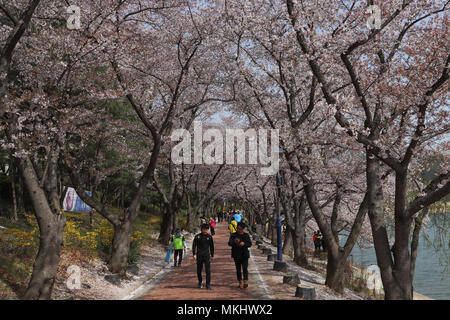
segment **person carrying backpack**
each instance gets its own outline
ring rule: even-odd
[[[318,249],[321,250],[322,250],[322,246],[323,247],[323,251],[325,251],[325,248],[322,235],[319,229],[317,232],[316,239],[316,240],[318,244]]]
[[[237,223],[234,218],[235,217],[231,217],[230,223],[229,226],[230,234],[232,234],[236,232],[237,232]]]
[[[242,221],[242,216],[239,210],[234,214],[234,218],[236,222],[237,223],[238,223]]]
[[[246,227],[245,223],[241,222],[237,226],[237,232],[231,234],[229,240],[228,245],[232,247],[231,254],[235,262],[237,278],[240,288],[248,288],[248,261],[250,254],[248,248],[252,246],[252,243],[250,239],[249,234],[244,232],[244,230]]]
[[[175,233],[172,237],[170,241],[173,246],[174,252],[174,267],[180,267],[181,265],[183,254],[183,250],[186,250],[186,246],[184,236],[181,231],[180,228],[177,228]],[[177,263],[177,256],[178,258],[178,266]]]

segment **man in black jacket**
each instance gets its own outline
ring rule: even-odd
[[[199,284],[199,288],[203,288],[202,273],[203,268],[203,264],[205,265],[206,279],[206,288],[211,291],[210,280],[210,264],[214,256],[214,245],[212,236],[208,233],[209,225],[204,223],[201,227],[201,233],[195,236],[192,249],[193,254],[193,258],[197,261],[197,273]]]
[[[250,254],[248,248],[252,246],[252,243],[250,239],[249,234],[244,232],[246,226],[244,222],[239,222],[237,226],[237,231],[231,235],[229,240],[228,245],[232,247],[232,251],[231,252],[235,262],[236,270],[240,288],[248,288],[248,261]],[[242,277],[242,271],[243,273],[243,280]]]

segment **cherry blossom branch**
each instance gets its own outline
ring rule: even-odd
[[[366,116],[366,120],[365,123],[366,127],[371,127],[372,119],[372,117],[368,103],[364,94],[361,87],[352,64],[351,63],[349,57],[345,54],[341,54],[341,59],[343,62],[348,72],[351,79],[351,81],[363,107]]]
[[[450,194],[450,172],[444,173],[446,174],[441,174],[429,183],[429,185],[422,192],[426,195],[416,197],[409,205],[406,211],[406,216],[412,216],[419,211],[428,206],[440,200],[447,195]]]
[[[425,120],[427,108],[431,101],[433,94],[449,79],[449,75],[450,53],[447,57],[445,65],[441,76],[431,87],[425,94],[424,97],[425,102],[419,106],[419,113],[416,127],[415,132],[407,149],[404,157],[402,161],[402,165],[405,166],[410,163],[413,153],[413,152],[418,143],[419,139],[422,135],[425,128]]]
[[[17,26],[19,23],[18,19],[2,4],[0,4],[0,10],[4,12],[7,17],[13,22],[14,26]]]
[[[13,52],[28,26],[36,9],[40,2],[40,0],[31,0],[22,15],[20,19],[11,32],[6,40],[4,45],[1,49],[0,62],[0,72],[1,76],[0,81],[0,119],[3,119],[6,112],[5,104],[1,101],[6,94],[7,88],[7,84],[8,80],[3,74],[7,74],[10,70],[9,70]]]
[[[445,3],[445,5],[441,9],[431,12],[415,20],[410,23],[405,25],[400,33],[392,50],[387,59],[387,62],[390,62],[399,48],[402,41],[409,29],[419,22],[427,18],[432,15],[445,11],[445,10],[447,6],[450,2],[450,0]]]

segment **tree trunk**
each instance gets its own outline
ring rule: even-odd
[[[394,249],[394,259],[395,263],[394,265],[393,274],[395,281],[395,285],[399,287],[399,291],[396,287],[394,300],[413,300],[413,290],[411,274],[411,257],[409,251],[409,236],[412,222],[412,218],[402,218],[397,220],[395,226],[396,229]]]
[[[187,216],[187,220],[186,227],[187,231],[192,232],[194,228],[194,213],[191,204],[190,196],[191,195],[187,194],[187,200],[188,206],[187,211],[188,209]]]
[[[114,225],[114,235],[112,245],[112,250],[111,257],[109,263],[111,272],[114,273],[124,274],[125,271],[128,265],[128,258],[130,246],[132,231],[132,226],[133,224],[129,221],[125,221],[118,225]]]
[[[23,299],[50,299],[60,257],[60,250],[63,243],[63,232],[66,220],[63,214],[59,211],[51,211],[49,202],[44,191],[40,186],[37,176],[29,157],[20,160],[20,169],[32,201],[34,212],[38,222],[40,233],[40,244],[38,253],[33,266],[33,270],[29,284]]]
[[[304,227],[303,230],[299,230],[295,232],[294,232],[293,236],[294,256],[294,261],[300,266],[304,267],[308,266],[308,262],[306,254],[305,232],[305,231]]]
[[[367,177],[368,207],[368,213],[372,231],[375,251],[377,259],[377,264],[380,269],[381,277],[385,293],[385,299],[388,300],[397,299],[399,296],[399,287],[395,284],[395,280],[392,273],[393,267],[393,261],[389,244],[388,239],[384,214],[384,204],[379,169],[379,162],[368,154],[367,153],[366,160],[367,166],[366,173]]]
[[[19,175],[21,174],[17,174],[16,176],[19,180],[17,194],[16,192],[17,205],[18,215],[23,214],[24,214],[25,210],[24,195],[25,190],[23,178]]]
[[[306,202],[303,195],[298,206],[294,200],[294,204],[296,205],[295,212],[296,213],[294,221],[295,225],[295,229],[293,233],[294,259],[294,261],[299,265],[303,267],[309,266],[308,265],[306,254],[305,230],[306,224]]]
[[[401,292],[401,296],[396,299],[413,300],[412,288],[411,267],[411,258],[409,250],[409,245],[410,233],[413,219],[405,213],[407,189],[407,169],[406,167],[402,170],[396,172],[395,195],[395,241],[393,250],[395,265],[394,263],[393,275],[396,281],[396,285],[400,286]]]
[[[66,220],[64,215],[60,214],[61,215],[54,215],[49,223],[40,223],[40,241],[39,250],[33,266],[32,276],[23,299],[30,300],[46,300],[50,299],[56,275],[58,265],[60,258],[60,253],[61,245],[63,242],[63,232]]]
[[[276,221],[276,217],[274,217],[272,218],[271,227],[271,243],[273,246],[277,246],[277,230]]]
[[[342,253],[336,252],[332,252],[330,249],[328,252],[327,267],[327,271],[325,285],[326,285],[335,291],[342,294],[344,291],[344,276],[346,257]]]
[[[282,250],[282,253],[288,255],[290,254],[293,248],[293,236],[294,230],[287,225],[286,228],[285,237]]]
[[[16,189],[15,178],[15,168],[12,166],[10,170],[11,182],[12,193],[13,201],[13,215],[12,219],[13,221],[17,221],[18,220],[17,205]]]
[[[165,214],[164,214],[162,223],[160,229],[159,242],[166,245],[169,243],[171,233],[174,231],[172,229],[173,225],[173,221],[174,215],[173,210],[170,206],[166,206]]]
[[[414,220],[414,227],[411,244],[411,260],[410,279],[414,279],[415,270],[417,254],[418,254],[418,250],[420,234],[424,217],[428,214],[428,208],[424,208],[418,215]],[[412,286],[412,290],[413,292],[413,288]]]

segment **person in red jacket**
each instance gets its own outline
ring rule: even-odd
[[[215,233],[215,223],[216,223],[214,219],[211,216],[209,223],[210,228],[211,232],[211,236],[212,234],[214,237]]]

